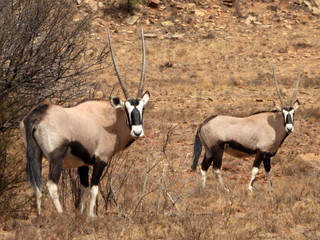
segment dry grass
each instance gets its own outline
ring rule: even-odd
[[[147,39],[147,72],[145,89],[151,91],[151,102],[145,114],[145,129],[147,137],[136,142],[128,150],[113,160],[112,165],[101,184],[96,218],[92,219],[79,215],[76,208],[77,192],[73,187],[77,179],[75,175],[64,174],[65,184],[60,189],[66,215],[58,216],[46,190],[43,198],[44,214],[39,219],[35,215],[35,207],[28,204],[19,212],[13,215],[3,216],[0,232],[0,239],[180,239],[320,239],[319,191],[320,187],[319,114],[319,67],[318,54],[320,46],[315,36],[320,35],[317,26],[295,25],[295,33],[285,25],[295,21],[290,18],[285,22],[278,22],[267,28],[256,25],[247,26],[238,19],[230,18],[229,13],[224,11],[220,18],[215,15],[216,26],[206,32],[190,30],[183,39]],[[257,111],[274,109],[273,102],[278,100],[274,89],[271,65],[276,66],[279,83],[287,100],[292,96],[292,86],[302,65],[302,79],[298,94],[301,105],[296,114],[295,131],[285,141],[272,161],[274,192],[268,193],[263,167],[258,175],[253,194],[247,191],[253,158],[235,159],[225,155],[223,164],[236,164],[237,170],[224,169],[223,174],[226,185],[232,190],[229,195],[220,189],[212,172],[208,171],[208,185],[204,191],[200,186],[201,177],[199,172],[190,172],[194,136],[197,128],[202,121],[213,114],[225,114],[237,116],[246,116]],[[127,34],[120,26],[118,32],[112,34],[119,66],[133,94],[140,72],[140,44],[138,37],[129,31],[139,32],[140,27],[132,26]],[[112,68],[107,68],[105,74],[96,77],[108,92],[117,80]],[[263,22],[267,2],[260,1],[255,5],[262,6],[259,16]],[[19,190],[21,198],[27,198],[32,195],[25,187]],[[146,25],[145,31],[153,33],[159,30],[157,25]],[[246,16],[246,9],[241,9],[241,15]],[[223,30],[218,27],[227,25]],[[279,16],[285,13],[278,11]]]

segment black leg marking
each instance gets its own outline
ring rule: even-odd
[[[263,157],[263,162],[265,170],[267,173],[270,172],[271,169],[271,165],[270,156],[265,155],[264,159]]]
[[[49,154],[50,164],[49,175],[49,179],[53,181],[54,183],[58,184],[61,175],[62,165],[63,161],[66,155],[67,150],[68,146],[68,142],[66,141],[64,141],[61,145],[52,152]]]
[[[80,182],[82,186],[87,187],[89,187],[89,180],[88,176],[89,172],[89,167],[87,166],[81,166],[83,167],[78,167],[78,173],[80,178]]]
[[[107,163],[100,160],[101,159],[96,158],[96,159],[93,169],[91,181],[91,187],[95,185],[98,185],[100,181],[100,179],[104,169],[107,165]]]
[[[265,153],[261,152],[262,151],[257,151],[257,152],[254,163],[253,162],[253,167],[259,168],[261,164],[263,159],[264,159]]]
[[[268,185],[269,191],[272,191],[272,182],[270,174],[271,166],[271,162],[270,155],[266,154],[263,160],[264,167],[267,174],[268,181]]]
[[[258,170],[261,164],[263,159],[264,159],[265,153],[264,153],[259,150],[258,150],[256,154],[255,160],[254,161],[252,170],[252,174],[249,186],[249,190],[252,191],[253,185],[255,181],[256,174],[258,173]]]
[[[213,161],[213,157],[209,157],[209,158],[205,155],[203,160],[201,164],[201,169],[205,171],[207,171]]]
[[[213,168],[216,169],[221,169],[222,163],[223,154],[224,150],[224,144],[220,144],[222,145],[218,145],[212,148],[213,158],[214,159],[213,164]]]

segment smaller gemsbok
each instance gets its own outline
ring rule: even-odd
[[[273,72],[276,90],[280,100],[281,108],[276,105],[277,110],[269,112],[260,112],[247,117],[242,118],[218,115],[207,118],[200,126],[195,136],[194,155],[192,169],[196,169],[203,145],[205,149],[205,155],[201,165],[202,182],[202,186],[205,187],[206,181],[206,173],[212,162],[214,172],[221,187],[227,191],[230,191],[224,184],[221,175],[222,158],[224,152],[236,157],[241,157],[249,155],[255,155],[255,159],[253,163],[252,173],[248,189],[252,191],[255,178],[260,166],[263,160],[264,167],[267,175],[268,186],[268,190],[272,191],[272,185],[270,173],[271,167],[270,159],[274,156],[285,139],[294,129],[294,115],[299,105],[297,98],[298,87],[300,79],[300,73],[299,73],[292,99],[289,107],[285,107],[283,99],[281,95],[276,77],[274,67]]]
[[[121,101],[118,97],[110,97],[110,102],[112,106],[106,101],[87,101],[70,108],[64,108],[60,106],[44,104],[35,108],[25,117],[20,126],[23,137],[26,147],[27,167],[26,165],[27,178],[32,185],[35,191],[38,214],[40,215],[41,209],[41,186],[42,182],[41,173],[42,157],[44,156],[49,162],[49,178],[46,184],[58,214],[63,212],[59,199],[58,192],[58,184],[62,168],[78,168],[81,186],[81,192],[80,209],[81,213],[84,211],[88,195],[90,190],[90,195],[89,216],[94,216],[94,209],[98,192],[98,185],[103,171],[106,166],[108,161],[112,156],[126,148],[136,139],[144,136],[143,125],[143,115],[144,109],[148,102],[150,95],[148,91],[142,94],[144,84],[146,63],[144,38],[143,31],[141,31],[142,47],[142,73],[137,95],[136,99],[130,99],[126,85],[120,73],[115,59],[110,36],[108,31],[108,36],[110,51],[114,67],[123,92],[125,96],[125,101]],[[89,166],[93,166],[90,186],[89,184]]]

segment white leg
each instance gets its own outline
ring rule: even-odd
[[[81,214],[83,214],[86,204],[88,197],[89,191],[89,187],[84,187],[82,184],[81,186],[81,191],[80,206],[80,210]]]
[[[90,217],[94,217],[95,216],[94,212],[94,208],[96,203],[96,199],[98,194],[98,185],[95,185],[91,187],[90,194],[90,199],[89,214]]]
[[[205,188],[206,182],[206,171],[205,171],[201,169],[202,181],[202,187]]]
[[[221,174],[221,170],[219,169],[215,169],[214,167],[213,171],[215,174],[218,181],[220,185],[225,191],[229,192],[229,189],[224,185]]]
[[[268,188],[268,191],[271,192],[272,190],[272,184],[271,175],[271,171],[270,171],[268,172],[267,173]]]
[[[252,170],[252,174],[248,189],[248,190],[252,192],[253,188],[253,183],[255,179],[257,172],[258,174],[259,169],[257,167],[253,167]]]
[[[53,181],[49,180],[46,185],[47,185],[49,192],[50,195],[52,199],[58,213],[62,213],[63,212],[59,199],[58,193],[58,189],[57,184],[56,185]]]
[[[34,192],[35,190],[36,200],[38,215],[42,214],[41,213],[41,200],[42,194],[41,190],[37,187],[35,187]]]

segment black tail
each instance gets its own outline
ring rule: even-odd
[[[199,128],[195,136],[194,151],[193,159],[193,163],[191,167],[193,169],[191,170],[196,170],[197,164],[198,166],[198,162],[202,149],[202,143],[199,135],[200,133],[200,128]]]
[[[34,138],[33,136],[34,128],[34,124],[29,121],[26,120],[28,120],[27,118],[24,122],[27,146],[26,156],[27,158],[26,172],[27,176],[27,180],[31,183],[33,187],[37,187],[41,189],[42,182],[41,173],[41,165],[40,167],[42,156],[42,152],[38,144]]]

